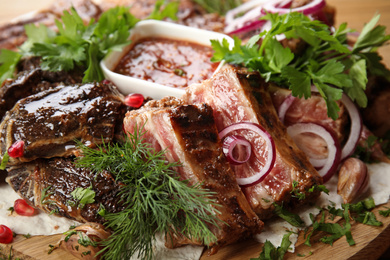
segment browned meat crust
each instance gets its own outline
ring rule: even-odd
[[[86,168],[76,168],[72,159],[53,158],[48,160],[42,159],[12,167],[8,170],[9,176],[6,180],[16,192],[31,205],[46,212],[76,220],[82,222],[92,222],[103,223],[104,219],[98,214],[102,204],[108,212],[118,212],[123,209],[119,202],[120,198],[119,193],[120,185],[116,183],[111,174],[105,171],[98,174],[93,173]],[[85,189],[91,187],[95,194],[95,203],[86,204],[84,207],[78,207],[77,203],[71,194],[78,186]]]
[[[217,217],[226,224],[220,223],[220,228],[211,227],[218,240],[216,244],[210,244],[214,253],[221,246],[233,243],[239,240],[248,238],[261,231],[263,224],[252,210],[237,183],[233,172],[222,151],[221,144],[214,121],[212,110],[207,104],[191,105],[182,105],[182,101],[174,98],[167,98],[160,101],[151,101],[142,108],[128,113],[124,121],[125,130],[133,133],[135,125],[144,126],[146,141],[152,144],[156,150],[166,149],[167,161],[180,161],[184,166],[177,169],[182,179],[188,179],[191,184],[202,183],[202,186],[215,193],[215,198],[221,206],[216,208],[220,211]],[[199,241],[192,241],[183,237],[175,237],[175,241],[166,245],[172,247],[188,244],[199,244]]]
[[[193,85],[187,89],[186,94],[182,99],[191,104],[208,103],[213,109],[217,127],[219,131],[234,123],[241,122],[250,122],[259,124],[269,132],[274,140],[277,151],[275,165],[271,172],[261,183],[242,188],[249,202],[256,213],[263,219],[272,216],[273,202],[287,206],[292,206],[298,203],[303,204],[316,199],[320,192],[307,192],[313,185],[322,183],[322,179],[310,163],[304,153],[299,149],[288,135],[285,127],[280,121],[272,104],[272,100],[267,89],[267,85],[258,73],[250,73],[226,65],[223,70],[201,84]],[[259,170],[256,162],[245,164],[242,169],[235,167],[236,174],[244,174],[253,173]],[[295,180],[298,184],[299,192],[305,193],[307,199],[298,201],[291,197],[292,185]],[[248,135],[247,139],[256,145],[256,137]],[[261,145],[252,148],[257,151],[263,149]]]
[[[20,62],[18,68],[19,72],[16,79],[12,79],[6,80],[0,88],[0,120],[5,114],[9,110],[15,105],[18,100],[43,91],[54,88],[61,84],[69,85],[83,82],[82,81],[83,75],[82,70],[77,69],[67,72],[64,71],[56,72],[45,71],[40,68],[40,58],[28,58]]]
[[[17,158],[10,158],[9,165],[14,165],[23,162],[27,162],[40,158],[65,157],[74,154],[76,150],[74,140],[79,140],[89,146],[112,141],[115,133],[115,127],[121,123],[124,113],[123,97],[114,86],[98,83],[80,85],[59,86],[25,98],[17,102],[13,109],[7,112],[0,125],[0,153],[3,155],[10,146],[16,141],[21,140],[25,142],[24,156]]]

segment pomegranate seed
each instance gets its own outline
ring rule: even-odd
[[[0,243],[8,244],[12,242],[13,240],[13,231],[12,233],[11,229],[4,225],[0,225]]]
[[[130,107],[137,108],[138,108],[143,104],[144,100],[144,96],[142,94],[132,93],[134,94],[130,94],[125,97],[125,104]]]
[[[112,82],[110,81],[106,79],[105,79],[101,82],[104,84],[109,84]]]
[[[31,216],[35,214],[35,209],[29,205],[28,205],[26,201],[22,199],[17,199],[14,204],[14,210],[18,215],[27,216]]]
[[[13,158],[15,158],[22,157],[24,154],[24,149],[25,145],[24,141],[20,140],[19,140],[14,143],[8,148],[8,155]]]

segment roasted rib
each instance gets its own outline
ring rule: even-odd
[[[178,167],[177,171],[182,179],[190,180],[190,184],[201,183],[204,188],[216,193],[215,198],[221,206],[217,208],[221,213],[217,215],[221,221],[219,228],[211,227],[218,240],[216,244],[210,244],[214,253],[221,246],[233,243],[239,240],[251,237],[255,234],[260,232],[263,224],[252,210],[238,185],[228,162],[223,154],[221,144],[215,124],[211,108],[207,104],[191,105],[183,105],[182,101],[174,98],[165,98],[159,101],[150,101],[140,109],[128,112],[124,120],[124,130],[133,134],[135,127],[144,126],[145,136],[145,141],[150,143],[157,151],[166,150],[166,157],[169,162],[179,161],[183,166]],[[167,241],[167,247],[174,247],[187,244],[199,244],[199,241],[192,241],[183,237],[176,237],[172,244]]]
[[[28,162],[40,158],[64,157],[72,155],[77,151],[74,140],[78,140],[90,146],[111,141],[114,137],[116,126],[121,124],[124,113],[123,97],[114,86],[99,83],[92,83],[81,85],[59,86],[19,100],[13,108],[6,113],[0,125],[0,154],[4,155],[8,148],[17,141],[21,140],[25,142],[24,156],[17,158],[10,158],[9,165],[14,165],[23,162]]]
[[[310,163],[304,153],[299,149],[288,135],[285,127],[280,121],[273,105],[270,95],[267,90],[267,85],[258,73],[252,73],[229,66],[225,66],[222,70],[209,79],[200,84],[190,86],[183,97],[184,101],[190,104],[197,104],[206,103],[212,107],[217,127],[219,131],[234,123],[243,122],[250,122],[259,124],[269,132],[274,140],[276,148],[276,158],[274,167],[268,176],[260,183],[242,188],[251,206],[261,219],[271,217],[273,209],[273,203],[283,204],[287,206],[297,203],[306,203],[318,197],[319,192],[307,192],[314,185],[322,183],[322,179]],[[248,163],[234,167],[235,174],[241,177],[250,176],[259,171],[264,163],[261,158],[267,155],[262,140],[257,136],[249,132],[240,131],[242,135],[254,145],[252,149],[259,159],[252,155]],[[291,196],[294,180],[298,183],[297,189],[306,195],[304,200],[294,200]]]

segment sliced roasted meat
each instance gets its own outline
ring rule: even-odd
[[[273,203],[283,204],[287,206],[293,203],[305,203],[318,197],[319,192],[310,193],[306,191],[314,185],[322,183],[322,179],[310,163],[304,153],[299,149],[288,135],[285,127],[280,121],[274,107],[266,84],[259,74],[240,70],[226,65],[222,70],[209,79],[200,84],[190,86],[183,97],[184,101],[193,104],[206,103],[212,107],[217,127],[219,131],[235,123],[242,122],[249,122],[259,124],[272,136],[276,147],[276,157],[274,167],[266,178],[260,183],[242,188],[250,204],[261,219],[271,216],[273,209]],[[267,156],[262,139],[248,131],[241,130],[237,134],[244,136],[252,145],[252,156],[247,163],[234,167],[236,175],[242,177],[251,176],[260,171],[265,162],[264,156]],[[295,181],[300,192],[305,193],[305,200],[298,201],[290,197]]]
[[[218,228],[210,227],[218,240],[216,244],[209,244],[213,252],[218,248],[224,245],[230,244],[242,239],[248,238],[261,231],[263,224],[252,210],[236,181],[234,174],[222,151],[221,142],[218,135],[213,116],[212,109],[207,104],[191,105],[183,105],[181,101],[175,98],[165,98],[159,101],[150,101],[140,109],[128,112],[124,120],[124,127],[127,132],[133,133],[136,127],[143,127],[145,141],[151,143],[156,151],[166,150],[167,160],[171,162],[179,162],[184,166],[178,167],[177,171],[182,179],[190,180],[190,184],[200,183],[206,188],[215,193],[215,199],[220,206],[218,216],[221,221]],[[166,244],[169,248],[187,244],[199,244],[199,241],[192,241],[184,237],[175,237],[175,241]]]
[[[123,97],[114,86],[101,83],[89,83],[91,84],[62,86],[47,90],[20,100],[4,117],[0,125],[0,151],[2,156],[12,144],[20,140],[25,142],[24,156],[17,158],[10,158],[9,165],[13,165],[34,160],[38,158],[47,158],[69,156],[76,152],[75,139],[90,146],[104,142],[110,142],[114,137],[116,125],[121,125],[124,113]]]
[[[326,104],[323,98],[319,94],[313,93],[311,97],[307,99],[301,98],[295,98],[284,114],[284,123],[287,127],[297,123],[315,123],[324,126],[328,130],[333,132],[338,139],[341,145],[344,145],[350,133],[350,121],[348,112],[342,102],[338,101],[340,109],[338,113],[338,118],[334,120],[328,117]],[[321,159],[327,157],[328,153],[325,142],[320,136],[308,134],[302,134],[298,138],[299,145],[306,153],[310,153],[313,158]],[[378,141],[371,145],[367,144],[367,139],[374,134],[365,126],[363,126],[359,140],[358,145],[367,151],[371,160],[386,162],[390,161],[388,157],[384,153]],[[291,91],[286,89],[280,88],[273,85],[268,88],[277,111],[280,111],[281,106],[286,99],[291,98]],[[387,102],[382,102],[381,106],[383,111],[372,110],[371,112],[376,111],[377,116],[371,115],[372,120],[386,124],[388,120],[385,113]],[[387,99],[385,93],[382,97],[378,97],[377,101],[382,98]],[[364,112],[369,111],[367,108]],[[369,122],[366,118],[365,122]],[[374,129],[378,130],[375,126]]]
[[[96,19],[100,16],[101,12],[100,8],[90,0],[60,0],[58,1],[53,1],[52,5],[46,9],[24,15],[25,16],[20,17],[15,21],[0,26],[0,49],[15,49],[19,46],[24,43],[27,38],[25,31],[24,26],[28,24],[43,24],[53,29],[56,29],[55,20],[60,18],[63,14],[63,10],[70,10],[71,7],[74,7],[82,19],[87,23],[93,18]]]
[[[22,60],[18,67],[19,72],[16,79],[9,79],[4,82],[0,89],[0,120],[5,114],[9,110],[15,105],[17,101],[21,99],[48,89],[54,88],[61,84],[69,85],[72,84],[81,83],[83,76],[82,70],[74,70],[67,72],[64,71],[58,72],[45,71],[40,68],[40,59],[35,57]]]
[[[102,204],[108,212],[118,212],[123,209],[119,202],[120,198],[119,194],[120,186],[114,179],[110,173],[105,171],[98,174],[92,172],[86,168],[76,168],[72,159],[55,158],[51,159],[41,159],[28,163],[21,164],[8,169],[9,174],[6,180],[15,191],[31,205],[46,212],[76,220],[82,222],[93,222],[102,223],[105,221],[98,213]],[[70,194],[77,188],[81,188],[85,189],[90,188],[95,192],[94,203],[86,204],[82,207],[75,198]]]
[[[223,32],[224,26],[224,17],[216,13],[208,13],[200,6],[194,1],[190,0],[180,0],[179,3],[179,9],[177,15],[178,19],[174,21],[170,20],[169,21],[193,27],[198,28],[220,32]],[[106,1],[101,1],[100,6],[103,11],[118,5],[130,6],[130,12],[135,16],[140,19],[145,19],[150,15],[154,8],[156,0],[145,0],[141,1],[137,0],[104,0]]]

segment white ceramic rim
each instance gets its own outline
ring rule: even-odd
[[[116,73],[111,71],[116,67],[120,60],[132,47],[134,43],[143,38],[150,37],[158,37],[173,38],[175,39],[189,41],[207,46],[211,46],[210,40],[212,39],[220,41],[225,38],[228,41],[230,46],[233,46],[234,40],[230,37],[224,34],[206,30],[190,27],[173,23],[154,20],[145,20],[138,23],[131,31],[130,40],[133,42],[121,51],[115,51],[110,53],[101,61],[100,65],[106,78],[115,84],[122,93],[126,95],[132,93],[138,93],[142,94],[146,97],[150,97],[154,99],[160,99],[166,96],[171,96],[180,97],[184,94],[185,90],[164,85]],[[224,63],[223,60],[214,72],[215,73],[220,70]]]

